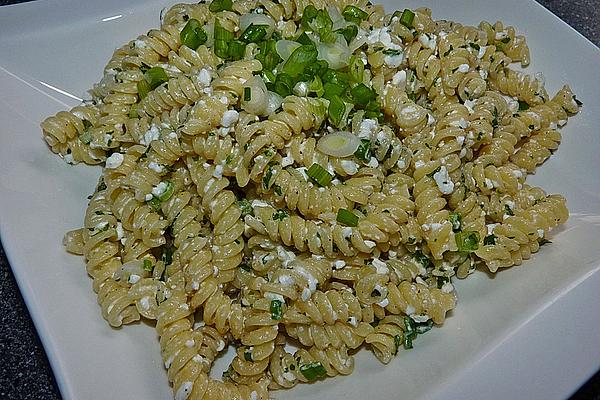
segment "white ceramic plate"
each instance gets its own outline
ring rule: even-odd
[[[476,24],[482,19],[514,25],[527,36],[532,52],[531,72],[544,71],[549,92],[553,93],[566,81],[585,104],[580,115],[568,122],[559,152],[530,180],[550,191],[567,195],[572,218],[554,234],[553,242],[523,265],[491,277],[481,272],[458,284],[459,304],[444,326],[418,338],[413,351],[405,351],[387,366],[380,365],[368,351],[360,352],[353,375],[311,385],[301,385],[291,391],[274,393],[276,398],[299,399],[425,398],[430,399],[465,398],[497,399],[514,398],[543,399],[564,398],[600,365],[600,313],[596,307],[600,302],[600,147],[598,131],[600,124],[600,50],[532,0],[455,0],[451,1],[406,1],[401,7],[430,6],[435,17]],[[123,2],[114,0],[104,2],[47,0],[0,8],[0,232],[4,247],[50,360],[64,399],[165,399],[171,396],[153,329],[143,323],[115,330],[108,327],[100,313],[81,259],[64,253],[61,242],[64,231],[81,226],[86,196],[93,190],[100,169],[81,166],[72,168],[50,153],[42,140],[38,123],[47,116],[77,104],[77,100],[100,77],[103,66],[116,47],[159,23],[159,10],[169,2],[165,0]]]

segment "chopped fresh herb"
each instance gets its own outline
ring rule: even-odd
[[[247,361],[252,362],[253,360],[252,356],[252,352],[248,349],[249,350],[244,351],[244,357],[245,361]]]
[[[364,162],[369,162],[372,155],[371,150],[371,141],[367,139],[361,139],[361,143],[356,151],[355,150],[354,156],[360,160]]]
[[[271,300],[270,309],[271,314],[271,318],[274,320],[281,320],[282,318],[282,302],[279,300]]]
[[[266,37],[268,25],[258,25],[250,24],[244,31],[240,36],[240,40],[246,43],[257,43],[261,41]]]
[[[324,187],[330,184],[334,177],[335,176],[331,174],[319,164],[315,163],[307,170],[307,174],[311,180],[321,187]]]
[[[273,170],[272,168],[268,168],[266,171],[262,181],[264,190],[265,189],[269,189],[270,187],[270,182],[273,176]]]
[[[207,41],[207,35],[203,28],[198,20],[194,19],[190,19],[186,24],[182,30],[180,34],[180,39],[182,44],[194,50]]]
[[[89,144],[92,140],[92,136],[90,132],[88,131],[86,131],[79,135],[79,140],[85,144]]]
[[[277,221],[283,221],[285,218],[289,217],[289,213],[285,210],[278,210],[272,214],[272,220]]]
[[[480,238],[478,231],[462,231],[464,232],[459,232],[455,234],[455,239],[459,252],[470,252],[474,251],[478,249],[478,245]]]
[[[249,87],[244,87],[244,91],[243,98],[244,101],[250,101],[252,97],[252,89]]]
[[[449,220],[452,225],[454,233],[460,231],[462,219],[460,214],[456,212],[454,212],[449,216]]]
[[[152,264],[151,260],[147,259],[144,259],[143,262],[143,269],[146,271],[151,272],[153,268],[153,264]]]
[[[274,184],[272,187],[274,192],[279,196],[282,196],[283,194],[283,193],[282,189],[280,185]]]
[[[433,326],[433,322],[430,318],[428,321],[416,323],[415,325],[415,329],[418,334],[422,334],[425,333],[430,330]]]
[[[314,45],[314,43],[306,33],[307,32],[302,32],[295,41],[303,45]]]
[[[163,253],[162,254],[161,259],[165,265],[170,265],[172,262],[173,248],[172,246],[168,246],[163,249]]]
[[[399,334],[394,336],[394,347],[395,345],[394,355],[397,355],[400,345],[403,343],[403,334]]]
[[[346,113],[346,103],[337,95],[331,96],[330,102],[328,107],[328,111],[329,117],[333,125],[337,127],[341,127],[345,121],[344,122],[344,117]]]
[[[348,5],[343,10],[342,14],[347,21],[352,22],[358,25],[364,20],[368,19],[368,14],[364,11],[357,7],[352,5]]]
[[[241,60],[244,56],[246,48],[246,44],[242,41],[238,40],[232,40],[228,45],[227,54],[229,59],[234,60]]]
[[[360,83],[353,87],[350,91],[352,97],[356,104],[363,105],[367,105],[371,100],[375,100],[377,96],[374,90],[368,87],[364,83]]]
[[[336,221],[344,225],[351,227],[356,227],[358,224],[358,216],[350,211],[349,210],[340,208],[337,213]]]
[[[284,65],[281,72],[285,73],[293,77],[295,77],[302,73],[307,67],[317,61],[318,52],[314,45],[302,45],[293,51]]]
[[[155,212],[159,212],[161,209],[161,204],[160,200],[156,197],[152,197],[152,199],[151,199],[146,202]]]
[[[405,327],[404,337],[404,341],[403,345],[405,349],[412,349],[413,347],[412,341],[416,338],[417,334],[416,330],[415,321],[408,316],[404,316],[403,320]]]
[[[276,80],[274,86],[274,91],[284,98],[292,94],[295,83],[293,77],[286,73],[281,73],[276,76]]]
[[[514,216],[514,213],[510,206],[507,204],[505,204],[504,207],[505,214],[510,216]]]
[[[209,8],[209,10],[214,13],[227,10],[228,11],[232,11],[232,8],[233,4],[232,0],[214,0],[210,3]]]
[[[483,243],[485,245],[495,245],[496,237],[495,235],[491,234],[486,236],[485,237]]]
[[[158,196],[158,200],[161,202],[167,201],[174,193],[174,185],[171,181],[166,181],[166,187],[164,191]]]
[[[480,50],[480,46],[478,44],[474,43],[469,43],[469,46],[478,51]]]
[[[159,67],[152,67],[144,73],[144,79],[149,85],[152,91],[157,87],[163,83],[168,81],[168,77],[165,72],[163,68]]]
[[[248,215],[253,215],[253,210],[252,205],[250,200],[246,199],[242,199],[237,201],[237,204],[240,209],[242,214],[242,218],[243,218]]]
[[[146,80],[142,79],[143,80],[138,81],[136,85],[137,87],[137,91],[140,98],[141,99],[145,98],[152,89],[149,84]],[[136,110],[136,114],[137,116],[137,112]]]
[[[355,55],[350,58],[349,66],[348,68],[350,77],[353,81],[358,82],[362,82],[364,73],[364,64],[361,58]]]
[[[303,29],[308,31],[312,31],[312,27],[310,25],[311,22],[316,18],[318,11],[313,5],[309,5],[304,8],[302,15],[300,23]]]
[[[400,17],[400,23],[410,29],[413,28],[413,23],[415,15],[414,12],[408,9],[405,9],[402,13]]]
[[[524,111],[529,109],[530,108],[527,102],[519,100],[518,103],[519,105],[518,110],[520,111]]]
[[[402,50],[390,49],[384,49],[382,52],[384,55],[395,56],[402,54]]]
[[[348,44],[349,44],[355,39],[358,34],[358,27],[355,25],[350,24],[347,27],[338,29],[334,32],[341,34],[345,39],[347,43]]]
[[[319,378],[326,376],[327,372],[323,365],[319,361],[308,363],[300,366],[300,371],[305,378],[310,381],[313,381]]]
[[[420,251],[422,250],[418,250],[413,253],[413,256],[417,262],[419,262],[424,268],[428,268],[433,267],[433,264],[429,258]]]
[[[228,30],[221,26],[218,19],[216,19],[214,27],[214,53],[219,57],[225,59],[229,56],[229,44],[234,38],[234,33]]]

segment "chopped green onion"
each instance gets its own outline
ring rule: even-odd
[[[281,320],[282,318],[282,302],[279,300],[271,300],[270,309],[271,314],[271,318],[274,320]]]
[[[418,334],[422,334],[432,329],[433,325],[433,321],[431,319],[425,322],[416,323],[415,329]]]
[[[159,67],[152,67],[144,73],[144,79],[149,85],[152,90],[159,86],[163,83],[168,81],[168,77],[165,72],[163,68]]]
[[[358,216],[350,211],[349,210],[340,208],[337,213],[336,221],[347,226],[352,227],[356,227],[358,224]]]
[[[384,55],[395,56],[402,54],[402,50],[390,49],[384,49],[382,52]]]
[[[496,239],[495,235],[491,234],[486,236],[485,237],[483,243],[485,245],[495,245],[495,241]]]
[[[228,50],[229,44],[234,38],[234,34],[223,27],[222,27],[217,18],[214,27],[214,51],[217,56],[224,59],[228,58]]]
[[[261,41],[266,37],[268,25],[255,25],[251,23],[240,36],[240,40],[246,43],[257,43]]]
[[[397,355],[400,345],[403,343],[403,334],[399,334],[394,336],[394,347],[395,345],[394,355]]]
[[[313,5],[309,5],[304,8],[301,19],[300,23],[303,29],[309,31],[313,29],[310,27],[310,23],[314,20],[317,15],[318,11]]]
[[[405,349],[413,349],[412,341],[416,338],[417,334],[414,320],[408,316],[402,317],[405,326],[404,341],[403,345]]]
[[[464,231],[456,233],[455,238],[456,243],[458,248],[458,251],[463,252],[470,252],[474,251],[478,249],[478,245],[480,238],[478,231]]]
[[[348,5],[343,10],[342,14],[347,21],[355,23],[358,25],[364,20],[368,19],[368,14],[364,11],[357,7],[352,5]]]
[[[350,77],[354,82],[359,82],[359,83],[363,81],[364,69],[364,64],[360,56],[353,55],[350,59],[349,66],[348,68]]]
[[[315,76],[309,85],[307,89],[309,94],[311,93],[315,93],[317,97],[322,97],[324,94],[324,88],[321,80],[319,76],[315,74]]]
[[[480,50],[480,46],[478,44],[474,43],[469,43],[469,46],[478,51]]]
[[[129,118],[137,118],[139,117],[138,110],[139,103],[137,103],[132,105],[130,110],[128,114]],[[139,92],[139,87],[138,89],[138,94]],[[142,99],[141,95],[140,96]]]
[[[214,0],[210,3],[209,8],[209,10],[214,13],[227,10],[228,11],[232,11],[232,8],[233,4],[232,0]]]
[[[277,221],[283,221],[285,218],[289,217],[289,213],[285,210],[278,210],[272,214],[272,220]]]
[[[274,87],[274,91],[280,95],[280,96],[285,97],[291,95],[295,84],[293,78],[289,74],[285,73],[281,73],[277,75]]]
[[[514,213],[510,206],[507,204],[504,205],[505,214],[510,216],[514,216]]]
[[[324,187],[330,184],[334,177],[334,176],[321,166],[315,162],[307,171],[307,175],[320,187]]]
[[[240,209],[242,214],[242,218],[248,215],[253,215],[253,210],[252,205],[250,200],[246,199],[242,199],[238,201],[237,200],[237,204]]]
[[[376,99],[376,94],[374,90],[368,87],[364,83],[360,83],[353,87],[350,92],[355,102],[360,105],[366,105],[372,100]]]
[[[256,59],[260,61],[262,65],[263,69],[263,74],[267,71],[272,71],[282,60],[276,50],[276,40],[265,40],[267,41],[260,42],[258,46],[259,53],[256,55]],[[271,80],[274,81],[274,79]]]
[[[358,27],[355,25],[348,25],[347,27],[338,29],[334,32],[341,34],[345,39],[347,43],[348,44],[349,44],[355,39],[358,34]]]
[[[346,111],[346,104],[339,96],[335,95],[330,98],[330,102],[328,108],[329,117],[334,126],[340,127],[345,124],[344,118]]]
[[[252,89],[249,87],[244,87],[244,91],[243,98],[244,101],[251,101],[252,95]]]
[[[450,280],[448,277],[444,276],[437,276],[436,278],[437,284],[437,288],[440,289],[442,288],[444,284],[450,281]]]
[[[147,259],[144,259],[143,262],[143,270],[151,272],[153,268],[153,266],[151,260]]]
[[[346,88],[348,87],[337,84],[329,82],[326,82],[323,86],[323,93],[322,97],[330,100],[335,96],[339,96],[343,94],[346,90]]]
[[[410,29],[413,28],[413,23],[415,15],[414,12],[408,9],[405,9],[402,13],[400,17],[400,23]]]
[[[174,185],[171,181],[166,181],[166,187],[164,191],[158,196],[158,200],[162,202],[167,201],[174,193]]]
[[[365,107],[365,112],[364,117],[366,118],[373,119],[377,119],[381,124],[383,121],[384,115],[381,109],[381,107],[380,103],[376,100],[371,100]]]
[[[371,141],[367,139],[361,139],[361,143],[355,153],[354,152],[355,157],[364,162],[369,162],[371,158],[372,155],[371,150]]]
[[[456,232],[460,231],[461,227],[461,217],[459,213],[455,212],[454,212],[449,216],[448,220],[452,225],[453,231]]]
[[[424,268],[428,268],[433,267],[433,263],[431,261],[427,256],[423,254],[421,250],[418,250],[413,253],[413,256],[417,262],[421,264]]]
[[[326,376],[327,372],[323,365],[319,361],[308,363],[300,366],[300,371],[305,378],[310,381],[313,381],[319,378]]]
[[[190,19],[184,27],[180,33],[180,39],[182,44],[194,50],[207,41],[207,34],[203,29],[199,21],[195,19]]]
[[[518,110],[520,111],[524,111],[529,109],[530,108],[527,102],[519,100],[518,103],[519,105]]]
[[[297,76],[305,70],[308,66],[317,61],[318,52],[315,46],[311,45],[303,45],[294,50],[282,68],[282,72],[288,74],[293,77]]]
[[[324,82],[327,82],[336,84],[344,86],[348,86],[349,76],[346,74],[332,69],[328,69],[323,75],[322,78]]]
[[[252,356],[252,352],[248,349],[249,350],[244,351],[244,357],[245,361],[247,361],[252,362],[253,360]]]
[[[243,42],[239,40],[232,40],[228,45],[228,49],[227,53],[229,58],[235,61],[237,60],[241,60],[244,56],[246,47],[246,43]]]
[[[152,197],[152,199],[148,200],[147,203],[155,212],[159,212],[161,209],[161,203],[159,199],[155,197]]]
[[[137,82],[137,88],[138,94],[140,98],[141,99],[145,98],[152,89],[149,84],[145,79],[143,79]]]
[[[303,45],[314,45],[314,43],[309,37],[306,33],[307,32],[302,32],[302,35],[301,33],[295,41]]]
[[[88,131],[86,131],[79,135],[79,140],[85,144],[89,144],[92,140],[92,136],[90,132]]]

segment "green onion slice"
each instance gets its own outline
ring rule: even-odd
[[[164,191],[158,196],[158,200],[162,202],[167,201],[174,193],[174,184],[170,181],[166,181],[166,187]]]
[[[370,101],[375,100],[377,96],[374,90],[368,87],[364,83],[360,83],[353,87],[350,92],[356,104],[363,105],[367,105]]]
[[[367,139],[361,139],[361,143],[354,154],[356,158],[364,162],[369,162],[371,158],[372,155],[371,150],[371,141]]]
[[[345,121],[344,122],[344,117],[346,113],[346,104],[338,95],[334,95],[330,98],[330,102],[328,108],[329,117],[334,126],[341,127]]]
[[[151,272],[153,268],[153,266],[151,260],[145,259],[143,261],[143,270]]]
[[[326,376],[327,372],[323,365],[319,361],[308,363],[300,366],[300,371],[305,378],[310,381],[313,381],[319,378]]]
[[[415,15],[414,12],[408,9],[405,9],[402,13],[400,17],[400,23],[410,29],[413,28],[413,23]]]
[[[279,300],[271,300],[270,309],[271,314],[271,318],[274,320],[281,320],[282,318],[282,302]]]
[[[458,248],[458,251],[463,252],[471,252],[477,250],[480,237],[479,233],[476,231],[465,231],[461,232],[457,232],[455,236],[455,240]]]
[[[251,23],[241,35],[240,40],[246,43],[257,43],[263,40],[267,35],[267,31],[269,27],[268,25],[255,25]]]
[[[302,45],[294,50],[284,65],[281,72],[286,73],[291,76],[295,77],[302,73],[308,66],[317,61],[318,52],[315,46],[309,45]]]
[[[351,24],[344,28],[337,29],[337,30],[333,32],[341,34],[344,38],[346,40],[347,44],[349,44],[355,39],[358,34],[358,27],[355,25]]]
[[[343,10],[342,14],[347,21],[356,23],[358,25],[364,20],[368,19],[368,14],[364,11],[357,7],[352,5],[348,5]]]
[[[180,34],[180,39],[182,44],[194,50],[207,41],[207,34],[203,29],[199,21],[195,19],[190,19],[187,23],[182,30]]]
[[[210,3],[209,8],[209,9],[212,13],[228,10],[226,11],[231,11],[232,9],[233,4],[232,0],[214,0]]]
[[[92,140],[92,136],[90,132],[88,131],[86,131],[79,135],[79,140],[85,144],[89,144]]]
[[[518,110],[520,111],[524,111],[529,109],[530,108],[527,102],[519,100],[518,103],[519,105]]]
[[[141,99],[145,98],[152,89],[149,83],[144,79],[143,79],[137,82],[137,88],[138,94]]]
[[[152,197],[152,199],[148,200],[147,203],[155,212],[159,212],[161,209],[161,203],[159,199],[155,197]]]
[[[346,209],[339,209],[337,213],[336,221],[347,226],[352,227],[356,227],[358,224],[358,219],[359,219],[357,215]]]
[[[234,40],[230,42],[229,41],[227,54],[229,59],[236,61],[237,60],[241,60],[244,56],[246,47],[246,43],[242,41],[238,40]]]
[[[361,143],[361,140],[355,135],[349,132],[336,132],[328,134],[320,138],[316,146],[319,151],[325,154],[336,157],[341,158],[347,157],[353,155],[357,150]]]
[[[461,227],[461,217],[459,213],[455,212],[454,212],[449,216],[448,220],[452,225],[454,233],[460,231]]]
[[[165,72],[163,68],[159,67],[153,67],[149,69],[144,73],[144,79],[148,84],[152,91],[163,83],[168,81],[168,77]]]
[[[319,164],[315,163],[307,170],[307,174],[311,180],[315,182],[319,187],[324,187],[330,184],[334,177],[334,176],[321,166]]]

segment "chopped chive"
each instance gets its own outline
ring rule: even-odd
[[[450,281],[451,280],[447,277],[445,276],[437,276],[436,278],[437,288],[440,289],[442,288],[444,284]]]
[[[361,143],[357,149],[354,154],[355,157],[364,162],[369,162],[371,158],[372,155],[371,150],[371,141],[367,139],[361,139]]]
[[[318,164],[314,163],[307,171],[307,174],[311,180],[321,187],[324,187],[330,184],[334,177],[333,175],[328,172],[328,171]]]
[[[209,8],[209,10],[214,13],[227,10],[227,11],[231,11],[232,9],[233,4],[232,0],[214,0],[210,3]]]
[[[85,144],[89,144],[92,140],[92,136],[90,132],[88,131],[86,131],[79,135],[79,140]]]
[[[281,320],[282,318],[282,302],[279,300],[271,300],[270,309],[271,314],[271,318],[274,320]]]
[[[246,43],[257,43],[261,41],[266,37],[268,25],[255,25],[251,23],[246,29],[240,36],[240,40]]]
[[[344,9],[342,13],[343,16],[347,21],[352,22],[358,25],[364,20],[368,19],[368,14],[364,11],[357,7],[352,5],[347,5]]]
[[[334,126],[339,127],[342,125],[344,117],[346,113],[346,103],[337,95],[331,96],[330,102],[328,108],[329,117]]]
[[[302,32],[295,41],[303,45],[314,45],[314,43],[309,37],[306,33],[307,32]]]
[[[413,28],[413,23],[415,15],[414,12],[408,9],[405,9],[402,13],[400,17],[400,23],[406,27],[410,29]]]
[[[186,24],[180,33],[180,39],[182,44],[194,50],[207,41],[207,35],[203,28],[198,20],[194,19],[190,19]]]
[[[400,345],[403,343],[403,334],[399,334],[394,336],[394,345],[395,349],[394,351],[394,355],[397,355]]]
[[[336,221],[347,226],[352,227],[356,227],[358,224],[358,216],[350,211],[349,210],[340,208],[337,213]]]
[[[137,82],[137,88],[138,94],[140,98],[141,99],[145,98],[152,89],[149,84],[145,79],[143,79]]]
[[[166,266],[171,264],[172,262],[173,248],[172,246],[168,246],[163,249],[163,253],[162,254],[161,259],[165,265]]]
[[[305,378],[310,381],[313,381],[319,378],[326,376],[327,372],[323,365],[319,361],[308,363],[300,366],[300,371]]]
[[[163,68],[159,67],[152,67],[144,73],[144,79],[149,85],[152,90],[154,89],[163,83],[168,81],[168,77],[165,72]]]
[[[459,213],[455,212],[454,212],[449,216],[448,220],[452,225],[454,233],[460,231],[461,227],[461,217]]]
[[[335,96],[339,96],[343,94],[346,90],[346,86],[343,86],[335,83],[327,82],[323,85],[323,98],[330,100]]]
[[[293,77],[295,77],[302,73],[308,66],[317,61],[318,52],[315,46],[311,45],[302,45],[293,51],[284,65],[281,72],[286,73]]]
[[[431,261],[427,256],[423,254],[421,250],[417,250],[412,254],[416,261],[420,264],[425,268],[428,268],[433,267],[433,263]]]
[[[505,214],[510,216],[514,216],[514,213],[510,206],[507,204],[504,205]]]
[[[244,350],[244,357],[245,361],[247,361],[252,362],[253,360],[252,356],[252,352],[250,350],[246,350],[245,352]]]
[[[146,272],[147,271],[151,272],[153,268],[152,262],[150,260],[146,259],[144,259],[143,262],[143,268]]]
[[[284,97],[288,96],[292,94],[294,85],[295,85],[294,80],[289,74],[285,73],[281,73],[277,75],[276,80],[274,86],[274,91],[280,95],[280,96]]]
[[[459,252],[470,252],[474,251],[478,249],[478,245],[480,238],[478,231],[465,231],[463,232],[459,232],[455,234],[455,239]]]
[[[159,199],[155,197],[152,197],[152,199],[148,200],[147,203],[155,212],[159,212],[161,209],[161,203]]]
[[[252,205],[250,200],[246,199],[242,199],[238,201],[237,200],[237,204],[240,209],[242,214],[242,218],[248,215],[253,215],[253,210]]]
[[[306,30],[311,31],[312,29],[310,25],[310,21],[311,22],[314,20],[317,15],[318,11],[313,5],[309,5],[304,8],[302,15],[300,23],[303,29]]]
[[[349,44],[355,39],[358,34],[358,27],[355,25],[350,24],[347,27],[338,29],[334,32],[341,34],[345,39],[347,43],[348,44]]]
[[[376,99],[376,94],[374,90],[368,87],[364,83],[360,83],[353,87],[350,92],[354,101],[358,104],[363,106],[368,104],[372,100]]]
[[[518,110],[520,111],[524,111],[529,109],[530,107],[527,102],[519,100],[518,103],[519,105]]]
[[[416,324],[415,329],[418,334],[422,334],[432,329],[433,325],[433,321],[431,319],[425,322],[421,322]]]
[[[244,101],[250,101],[252,97],[252,91],[250,87],[244,87],[244,91],[243,98]]]
[[[166,187],[164,191],[158,196],[158,200],[161,202],[167,201],[174,193],[174,185],[171,181],[166,181]]]
[[[485,237],[483,243],[485,245],[495,245],[495,241],[496,239],[495,235],[491,234],[486,236]]]
[[[322,77],[323,82],[327,82],[336,84],[342,86],[348,86],[349,77],[348,74],[331,69],[327,69]]]
[[[217,18],[214,27],[214,51],[217,56],[224,59],[228,58],[228,50],[229,44],[234,38],[234,34],[223,27],[222,27]]]
[[[241,60],[244,56],[246,48],[246,44],[242,41],[238,40],[232,40],[230,43],[229,41],[227,53],[229,59],[236,61],[237,60]]]
[[[285,218],[289,217],[289,213],[285,210],[278,210],[272,214],[272,220],[277,221],[283,221]]]

